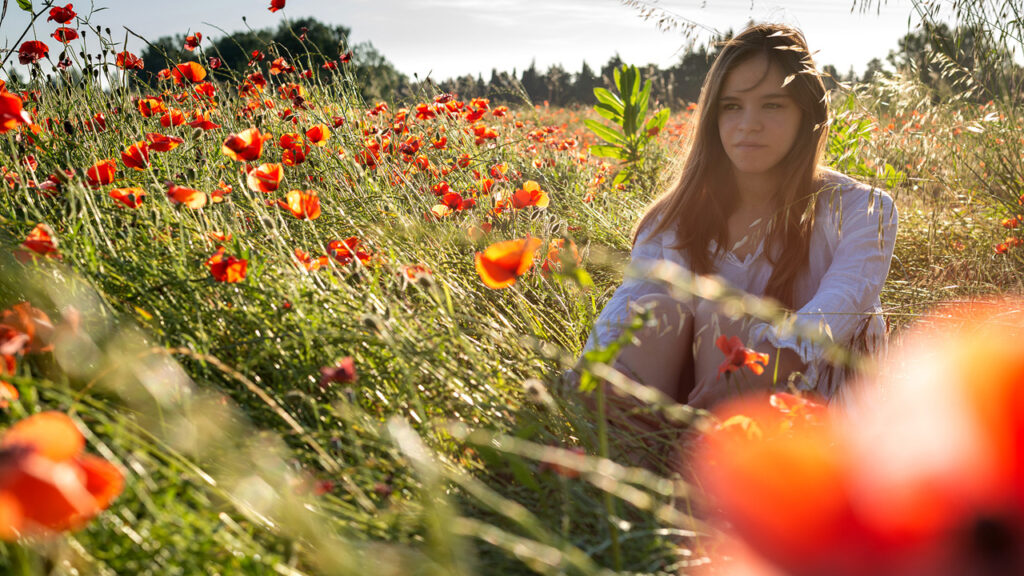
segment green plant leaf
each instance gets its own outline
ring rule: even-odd
[[[666,108],[661,110],[656,113],[646,122],[644,130],[646,131],[655,128],[661,129],[665,126],[670,115],[670,110]]]
[[[631,166],[626,166],[617,174],[613,181],[613,187],[623,183],[627,182],[631,179],[633,175],[633,171]]]
[[[627,159],[627,153],[623,148],[616,146],[596,145],[588,147],[591,155],[599,157],[612,158],[623,160]]]
[[[17,0],[18,5],[22,10],[32,13],[33,9],[31,0]]]
[[[600,104],[605,104],[607,107],[620,115],[623,113],[624,109],[623,103],[619,97],[606,89],[598,87],[594,87],[594,94]]]
[[[603,102],[598,102],[594,107],[594,109],[598,114],[607,119],[610,120],[620,126],[623,118],[621,112],[617,111]]]
[[[636,106],[635,119],[635,125],[638,126],[642,125],[647,112],[649,102],[649,98],[652,86],[651,80],[647,80],[644,84],[644,88],[640,91]]]
[[[627,143],[626,139],[618,132],[592,119],[585,119],[584,124],[594,132],[598,136],[604,140],[612,144],[622,145],[626,145]]]

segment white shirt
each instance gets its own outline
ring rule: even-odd
[[[796,284],[796,302],[807,302],[793,315],[794,331],[760,322],[752,325],[746,346],[754,347],[766,341],[796,351],[809,368],[805,375],[809,386],[831,401],[842,392],[845,375],[822,358],[824,346],[798,335],[814,332],[848,348],[858,342],[869,352],[882,352],[886,345],[886,331],[879,296],[890,266],[897,232],[897,211],[889,194],[833,170],[823,169],[826,184],[819,193],[806,273]],[[627,277],[606,304],[595,323],[582,353],[604,346],[618,337],[629,315],[629,303],[646,294],[668,292],[665,286],[644,279]],[[724,251],[715,261],[718,276],[734,287],[754,295],[762,295],[773,268],[763,252],[764,242],[742,261],[732,251]],[[689,270],[686,255],[669,247],[677,240],[674,227],[654,237],[649,234],[653,226],[640,231],[631,253],[631,263],[647,260],[668,260]]]

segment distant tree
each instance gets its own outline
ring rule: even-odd
[[[568,104],[571,100],[571,94],[572,78],[561,65],[556,64],[549,67],[545,75],[548,96],[547,100],[553,105],[563,106]]]
[[[531,61],[530,67],[523,71],[520,82],[530,101],[535,103],[544,100],[548,99],[547,87],[543,79],[537,71],[535,61]]]
[[[576,76],[571,89],[572,97],[572,102],[589,106],[597,103],[593,93],[594,88],[603,85],[595,74],[586,61],[584,60],[580,71]]]
[[[868,83],[872,81],[876,76],[884,72],[883,62],[878,58],[874,58],[868,62],[864,73],[860,80],[861,82]]]

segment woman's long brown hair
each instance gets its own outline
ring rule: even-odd
[[[720,252],[728,242],[728,219],[736,207],[738,195],[730,161],[723,147],[718,128],[718,101],[726,75],[740,62],[759,55],[766,56],[769,63],[780,65],[788,82],[785,87],[801,110],[801,124],[795,144],[782,161],[786,169],[774,199],[775,213],[770,216],[765,252],[773,268],[764,293],[793,310],[804,303],[795,302],[794,287],[800,272],[806,268],[819,180],[819,166],[826,147],[828,130],[828,110],[827,93],[800,31],[787,25],[759,24],[748,28],[727,42],[713,64],[703,85],[698,106],[698,116],[683,170],[678,182],[653,202],[642,216],[632,234],[634,245],[639,232],[653,220],[658,223],[650,233],[656,235],[676,226],[678,242],[673,247],[686,255],[693,271],[699,274],[716,273],[714,262],[718,254],[711,252],[711,240],[715,240]]]

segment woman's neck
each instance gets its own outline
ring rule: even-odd
[[[778,185],[777,178],[760,175],[745,175],[741,173],[735,173],[735,180],[738,197],[737,209],[746,213],[755,212],[767,215],[772,211],[773,201]]]

